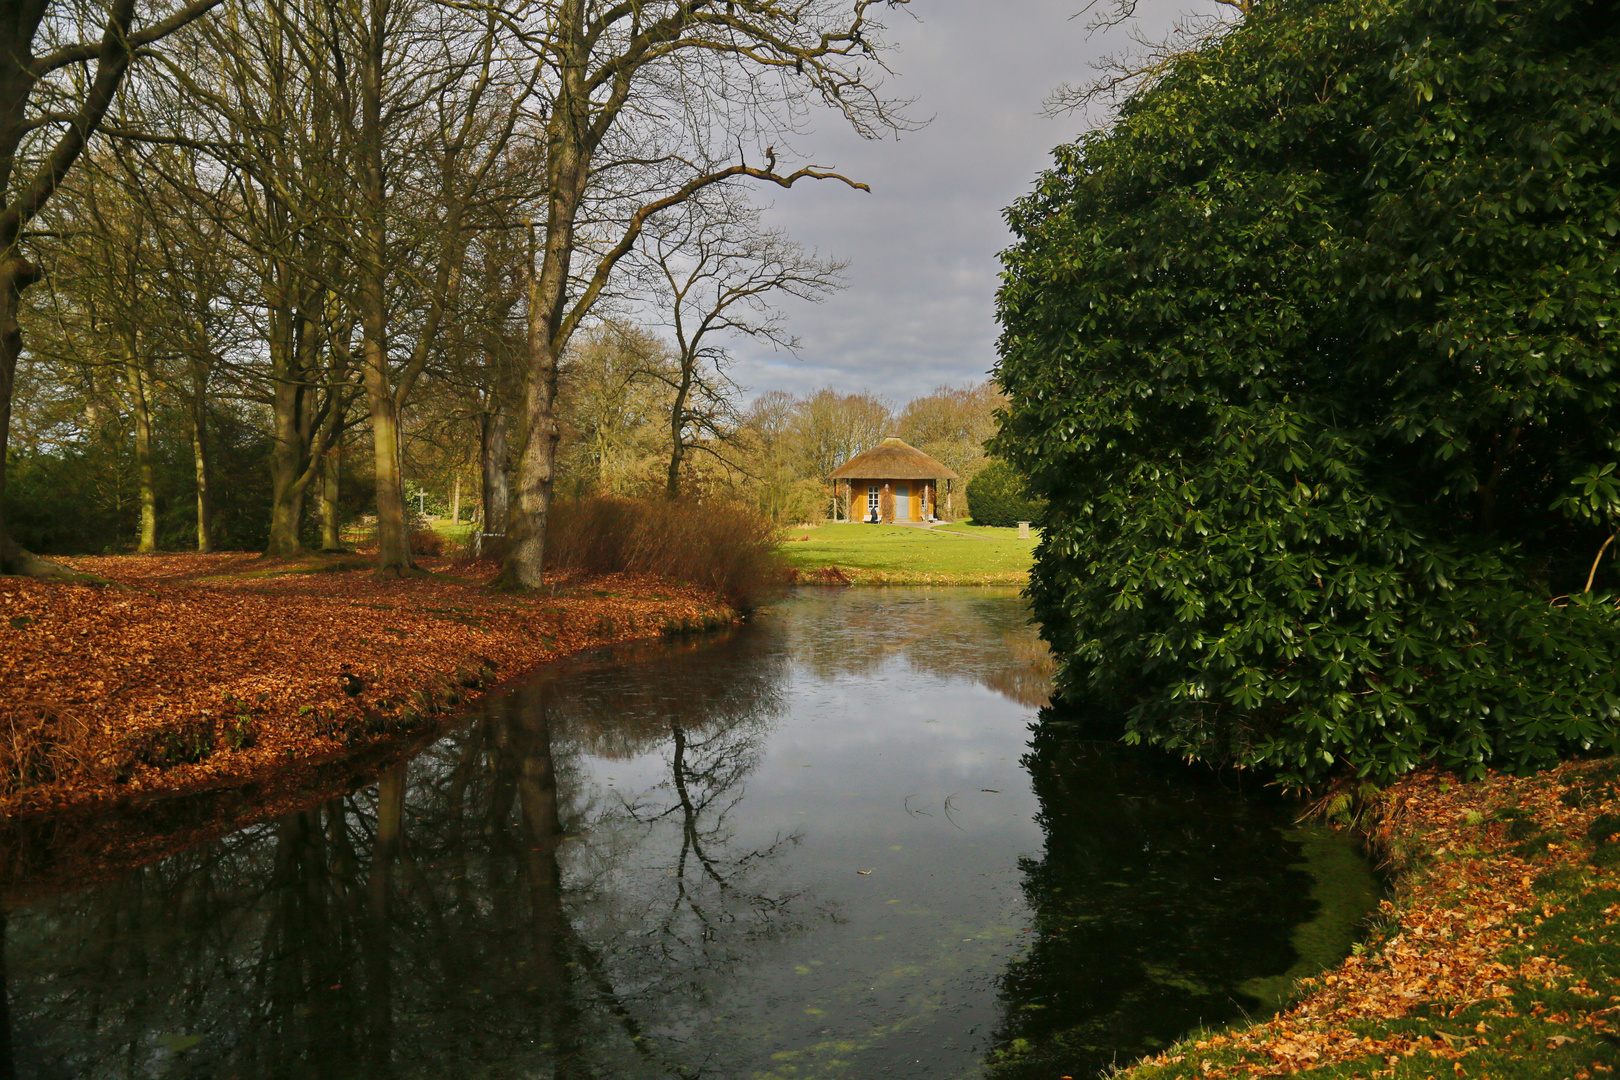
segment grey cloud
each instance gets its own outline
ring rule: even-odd
[[[1001,211],[1030,187],[1054,147],[1077,136],[1079,118],[1049,119],[1040,116],[1041,101],[1057,83],[1085,78],[1090,59],[1126,44],[1120,31],[1088,38],[1083,19],[1071,19],[1084,0],[913,0],[917,21],[900,12],[889,17],[890,37],[901,45],[891,62],[900,74],[890,85],[895,94],[918,98],[912,115],[934,118],[924,130],[877,142],[861,140],[827,117],[799,149],[873,187],[870,196],[827,182],[778,194],[766,220],[824,254],[851,260],[848,289],[820,305],[794,303],[786,309],[803,345],[799,360],[739,341],[734,375],[754,392],[779,389],[803,393],[827,384],[882,393],[899,403],[940,385],[980,381],[994,361],[997,254],[1009,241]],[[1183,6],[1176,0],[1148,0],[1142,6],[1147,30],[1167,24]]]

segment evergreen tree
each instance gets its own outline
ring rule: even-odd
[[[1057,151],[1056,164],[1008,214],[1018,242],[1005,255],[999,378],[1012,400],[994,452],[1012,461],[1051,502],[1032,589],[1036,611],[1063,663],[1063,690],[1127,703],[1127,738],[1267,769],[1298,785],[1345,767],[1383,781],[1428,760],[1475,775],[1487,767],[1529,769],[1586,747],[1616,748],[1620,633],[1613,563],[1594,564],[1620,518],[1616,376],[1620,210],[1615,103],[1620,94],[1620,32],[1614,3],[1588,0],[1272,0],[1127,103],[1114,127]]]

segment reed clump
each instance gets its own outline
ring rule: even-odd
[[[547,524],[546,559],[548,568],[598,574],[622,573],[653,576],[711,588],[732,606],[745,613],[757,610],[784,586],[788,570],[777,550],[777,528],[750,507],[728,502],[590,497],[553,503]]]
[[[31,786],[88,771],[93,762],[89,747],[91,733],[85,721],[47,701],[35,699],[23,702],[0,720],[0,794],[7,794]]]

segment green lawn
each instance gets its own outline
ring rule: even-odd
[[[448,518],[429,518],[428,522],[431,529],[452,542],[465,546],[470,545],[474,528],[474,523],[466,522],[454,526]]]
[[[1018,540],[1017,530],[951,526],[952,531],[860,524],[830,524],[811,529],[787,531],[781,548],[792,567],[805,571],[837,566],[858,584],[1021,584],[1026,580],[1033,556],[1034,540]]]
[[[993,527],[959,523],[936,526],[935,531],[957,532],[964,535],[981,536],[1014,541],[1018,541],[1018,531],[1016,527]],[[1033,538],[1029,543],[1039,539],[1040,529],[1032,529]]]

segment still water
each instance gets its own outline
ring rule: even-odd
[[[1298,977],[1344,953],[1376,890],[1356,852],[1334,835],[1293,826],[1290,808],[1156,756],[1086,737],[1086,719],[1045,710],[1049,662],[1016,595],[982,590],[807,590],[730,636],[603,651],[562,664],[500,696],[423,752],[286,816],[240,828],[81,890],[62,889],[11,911],[4,924],[11,1053],[20,1078],[600,1078],[1082,1078],[1160,1046],[1185,1030],[1265,1007]]]

